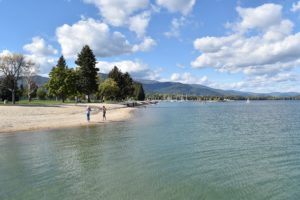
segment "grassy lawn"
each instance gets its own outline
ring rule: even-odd
[[[33,100],[30,102],[27,100],[21,100],[16,102],[16,105],[57,105],[62,104],[75,103],[74,101],[70,102],[72,101],[67,101],[64,103],[60,102],[62,101],[48,100]],[[13,105],[11,104],[13,103],[9,102],[5,105]],[[0,105],[4,105],[3,100],[2,102],[1,100]]]
[[[17,101],[15,105],[55,105],[68,104],[72,104],[70,103],[74,104],[76,102],[74,101],[65,101],[63,104],[62,101],[48,100],[39,100],[35,99],[30,102],[27,100],[23,100]],[[0,106],[8,106],[13,104],[10,102],[9,102],[5,105],[4,105],[3,101],[0,101]],[[90,103],[100,103],[97,101],[93,101]],[[83,103],[88,103],[86,102],[80,102]]]

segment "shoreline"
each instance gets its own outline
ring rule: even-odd
[[[104,124],[118,122],[122,122],[128,120],[133,117],[133,111],[137,108],[130,108],[124,105],[116,104],[70,104],[48,105],[33,105],[35,106],[27,105],[20,105],[0,106],[0,134],[11,133],[25,132],[41,130],[51,130],[67,128],[72,128],[88,126],[99,126]],[[92,109],[90,122],[87,122],[86,115],[86,106],[90,106]],[[107,115],[106,113],[107,120],[103,121],[102,118],[102,111],[98,109],[104,105],[107,109]]]

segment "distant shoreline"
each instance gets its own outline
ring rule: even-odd
[[[19,105],[0,106],[0,134],[7,133],[25,132],[29,131],[40,130],[47,130],[76,127],[93,126],[116,122],[125,121],[129,119],[133,116],[132,112],[136,109],[134,108],[128,108],[127,106],[118,104],[61,104],[59,105],[37,105],[33,106],[27,105],[23,106]],[[90,122],[87,122],[86,115],[86,106],[90,106],[92,109]],[[103,105],[107,107],[106,121],[102,121],[102,112],[100,109]]]

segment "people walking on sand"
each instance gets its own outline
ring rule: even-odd
[[[87,106],[86,113],[88,123],[89,121],[90,123],[90,114],[91,110],[90,106]]]
[[[103,120],[106,120],[106,107],[104,106],[102,107],[103,115]]]

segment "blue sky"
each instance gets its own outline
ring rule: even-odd
[[[67,60],[69,67],[75,67],[74,61],[82,46],[87,44],[93,49],[98,61],[97,65],[102,73],[106,73],[116,64],[123,72],[128,71],[133,77],[163,81],[172,81],[195,84],[201,84],[215,88],[257,92],[288,91],[300,92],[300,1],[294,0],[275,0],[271,1],[263,0],[46,0],[42,1],[34,0],[0,0],[0,54],[21,53],[36,63],[39,67],[40,74],[46,75],[56,63],[59,56],[64,55]]]

